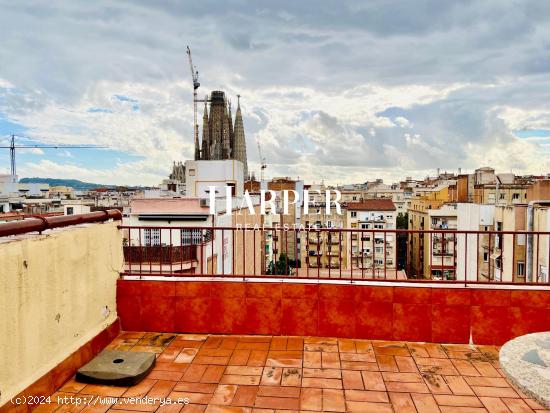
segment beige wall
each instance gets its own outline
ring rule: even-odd
[[[31,384],[112,323],[116,317],[116,281],[123,262],[120,232],[117,227],[118,222],[113,222],[60,229],[43,235],[27,235],[14,238],[0,238],[0,405]]]
[[[260,205],[254,206],[255,214],[251,215],[246,207],[238,212],[236,210],[231,217],[231,226],[248,229],[244,231],[244,249],[243,246],[243,230],[235,230],[233,233],[235,238],[234,241],[235,248],[233,252],[235,261],[235,274],[257,275],[261,275],[265,264],[264,262],[262,241],[264,233],[261,229],[262,227],[262,215],[260,215]],[[231,249],[232,245],[227,245]],[[232,241],[231,236],[228,240]],[[233,272],[229,269],[229,273]],[[257,227],[257,230],[252,230]]]

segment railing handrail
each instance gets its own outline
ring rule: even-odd
[[[17,235],[32,232],[41,232],[45,230],[70,226],[88,223],[103,222],[111,219],[116,220],[122,220],[122,213],[118,210],[111,209],[111,210],[93,212],[82,214],[42,217],[37,217],[16,221],[9,222],[0,224],[0,237],[6,236]]]
[[[123,225],[119,226],[128,244],[154,247],[158,243],[178,246],[194,239],[193,234],[210,233],[215,241],[202,242],[197,251],[198,262],[192,268],[177,261],[175,266],[160,254],[161,265],[153,265],[152,255],[128,256],[122,275],[154,275],[177,276],[183,273],[193,276],[251,276],[288,275],[294,277],[303,275],[307,278],[350,280],[357,279],[386,279],[407,280],[417,277],[446,282],[455,280],[461,283],[475,281],[485,282],[479,272],[488,265],[489,282],[510,282],[517,284],[528,282],[550,285],[545,267],[550,252],[544,241],[550,238],[550,231],[447,230],[439,229],[404,229],[319,227],[306,225],[265,226],[258,224],[227,226],[195,226],[190,222],[188,227],[177,224],[173,226]],[[525,263],[529,258],[536,264],[532,272],[525,272]],[[535,255],[531,258],[527,256],[525,245],[533,245]]]
[[[312,233],[319,232],[331,232],[335,233],[339,232],[362,233],[391,233],[399,234],[422,233],[428,234],[432,233],[437,234],[470,234],[474,235],[478,234],[527,235],[550,235],[550,231],[533,231],[517,230],[513,231],[479,230],[452,230],[428,229],[424,230],[414,229],[376,229],[354,228],[328,228],[302,227],[266,227],[260,226],[254,227],[251,223],[250,226],[187,226],[146,226],[124,225],[119,225],[118,229],[144,229],[189,230],[197,230],[258,231],[268,231],[281,232],[279,231],[291,232],[295,231]]]

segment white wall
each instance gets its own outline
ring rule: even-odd
[[[468,280],[474,281],[477,280],[478,266],[478,255],[484,253],[480,249],[477,241],[478,237],[472,234],[468,236],[466,243],[466,235],[457,235],[457,280],[464,280],[466,276]],[[495,205],[488,205],[465,203],[457,203],[457,231],[475,231],[480,230],[480,226],[493,226]]]
[[[111,324],[116,318],[116,283],[123,261],[120,232],[117,227],[118,221],[67,228],[46,232],[42,235],[23,235],[13,238],[1,238],[0,243],[0,324],[0,405],[30,385]]]
[[[67,205],[63,205],[64,211],[64,215],[68,215],[68,209],[72,207],[72,215],[79,214],[89,213],[91,209],[90,206],[79,204],[65,204]]]
[[[225,197],[225,186],[228,184],[234,184],[236,188],[236,196],[242,196],[244,189],[244,169],[243,165],[240,161],[232,160],[202,161],[192,161],[190,160],[185,162],[186,176],[186,196],[191,197],[208,198],[208,186],[219,186],[217,197]]]

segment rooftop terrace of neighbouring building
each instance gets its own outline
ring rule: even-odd
[[[131,256],[125,248],[132,239],[144,240],[146,228],[121,227],[119,211],[112,211],[62,217],[53,217],[0,224],[0,312],[7,315],[0,325],[0,412],[112,412],[145,411],[174,412],[289,412],[293,411],[424,412],[542,412],[546,410],[513,387],[499,367],[497,347],[513,337],[532,332],[550,330],[550,289],[547,282],[488,280],[443,280],[395,279],[388,275],[388,269],[358,270],[346,274],[338,269],[329,275],[308,267],[306,277],[287,271],[266,274],[262,259],[265,245],[256,241],[257,233],[222,229],[168,228],[168,244],[139,244]],[[105,348],[157,353],[156,365],[143,381],[131,388],[76,383],[75,371]],[[192,271],[177,272],[179,261],[198,260]],[[270,238],[278,237],[279,253],[285,244],[281,232],[273,232]],[[195,255],[174,253],[193,246]],[[160,406],[169,398],[183,403]],[[205,251],[220,252],[218,262]],[[195,233],[200,235],[196,245],[189,241]],[[34,406],[20,401],[44,402]],[[141,234],[132,238],[131,231]]]

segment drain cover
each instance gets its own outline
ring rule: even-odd
[[[155,363],[155,353],[137,352],[109,350],[104,350],[88,363],[79,369],[76,374],[76,380],[80,382],[87,383],[123,386],[131,386],[140,382],[149,372],[153,367]]]

